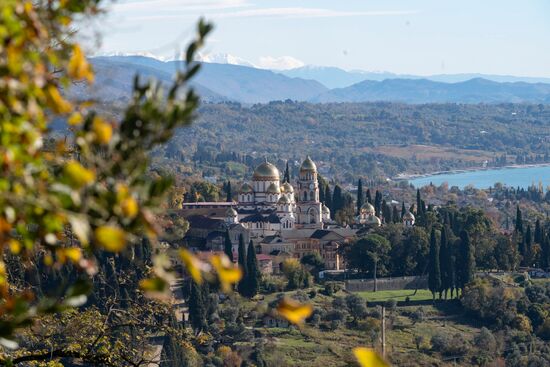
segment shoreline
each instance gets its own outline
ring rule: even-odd
[[[435,176],[446,175],[451,175],[470,172],[483,171],[510,169],[532,168],[539,167],[550,167],[550,163],[535,163],[533,164],[517,164],[498,167],[475,168],[457,169],[446,171],[437,171],[429,173],[419,174],[413,174],[401,173],[396,176],[391,178],[392,181],[407,181]]]

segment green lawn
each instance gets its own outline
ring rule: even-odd
[[[420,289],[415,292],[414,290],[403,290],[383,291],[379,291],[375,292],[369,291],[357,292],[357,294],[364,298],[369,302],[381,302],[393,299],[397,301],[405,301],[408,296],[411,301],[423,301],[432,299],[432,295],[430,291],[424,289]]]

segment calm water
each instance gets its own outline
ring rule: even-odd
[[[495,169],[480,171],[474,171],[457,173],[443,174],[424,177],[408,180],[416,187],[421,187],[432,183],[437,186],[445,182],[449,183],[449,187],[454,186],[462,188],[470,184],[478,188],[488,188],[499,182],[508,186],[517,187],[517,186],[525,188],[534,183],[538,185],[540,180],[544,187],[550,185],[550,166],[539,166],[537,167],[507,168]]]

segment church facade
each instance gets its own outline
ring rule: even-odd
[[[308,155],[301,165],[298,178],[295,186],[288,182],[281,183],[278,169],[266,160],[255,169],[251,183],[244,183],[239,191],[236,210],[228,209],[226,220],[230,223],[240,223],[250,230],[252,237],[265,237],[296,229],[323,229],[325,224],[330,222],[330,210],[319,200],[319,190],[316,165]]]

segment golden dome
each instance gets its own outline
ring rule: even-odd
[[[266,193],[271,193],[273,194],[280,193],[280,191],[278,187],[273,183],[271,183],[267,189]]]
[[[240,189],[240,193],[249,193],[253,192],[253,188],[247,183],[244,183],[241,187]]]
[[[292,193],[294,192],[294,188],[293,187],[290,183],[286,182],[282,185],[282,191],[286,193]]]
[[[315,164],[308,155],[304,161],[303,162],[300,168],[300,171],[317,171],[317,168]]]
[[[255,170],[253,175],[253,179],[258,180],[279,180],[279,172],[277,168],[266,160],[266,161],[259,165]]]
[[[289,202],[288,198],[284,195],[278,200],[278,204],[288,204]]]
[[[379,226],[381,225],[381,221],[380,218],[377,217],[373,215],[374,216],[369,216],[368,221],[369,224]]]
[[[404,214],[403,219],[406,220],[410,220],[414,221],[415,219],[414,215],[409,211],[408,211]]]
[[[369,213],[375,213],[375,209],[373,205],[368,202],[367,202],[361,207],[361,211],[363,211]]]
[[[234,208],[230,207],[226,210],[226,217],[236,217],[238,214],[236,210]]]

